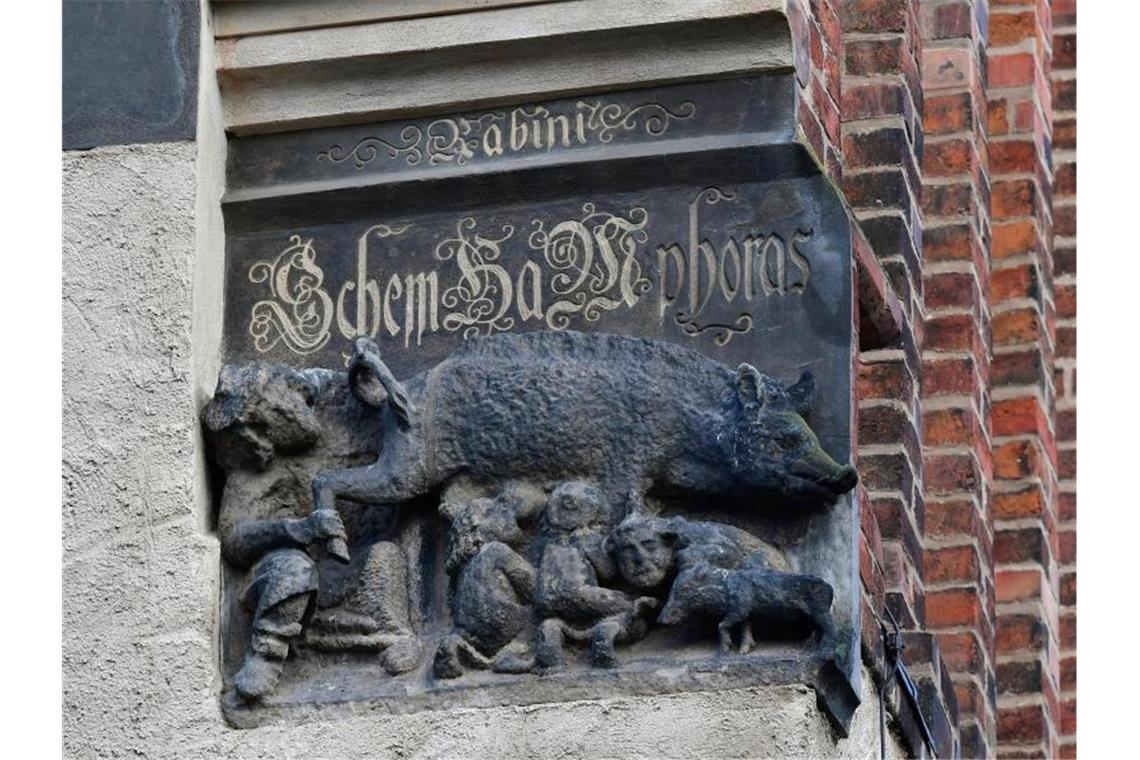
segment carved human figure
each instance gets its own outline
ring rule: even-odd
[[[527,503],[511,494],[502,494],[494,498],[476,498],[461,504],[444,502],[440,509],[451,521],[446,552],[446,569],[454,582],[453,607],[455,630],[441,640],[432,669],[438,678],[456,678],[464,672],[464,665],[501,672],[527,672],[534,666],[533,643],[534,637],[533,608],[535,569],[517,550],[527,541],[518,521],[526,517]]]
[[[735,527],[708,522],[690,521],[680,517],[662,518],[636,513],[629,516],[611,532],[606,542],[625,581],[633,587],[660,594],[667,587],[669,596],[656,622],[666,625],[679,625],[710,618],[717,620],[720,652],[729,653],[734,629],[740,628],[739,653],[746,654],[754,648],[753,623],[808,621],[821,639],[828,640],[834,636],[834,625],[830,612],[833,593],[831,586],[818,577],[791,572],[785,557],[773,546]]]
[[[671,583],[679,571],[703,561],[716,566],[732,569],[748,564],[784,571],[791,570],[786,557],[773,545],[739,528],[714,522],[694,521],[681,517],[659,517],[644,513],[644,505],[635,502],[633,511],[609,532],[605,547],[614,559],[624,581],[634,588],[647,592],[667,595]]]
[[[340,515],[333,509],[312,510],[307,486],[315,470],[331,457],[322,456],[322,426],[314,408],[330,373],[318,371],[301,372],[285,367],[259,363],[223,367],[215,394],[203,415],[216,458],[226,476],[218,517],[222,556],[231,567],[246,573],[240,601],[252,614],[250,639],[240,667],[232,681],[236,694],[247,700],[260,698],[273,691],[291,649],[303,640],[324,649],[359,648],[384,650],[386,667],[395,673],[415,666],[419,645],[408,627],[406,589],[391,582],[406,575],[406,558],[395,544],[376,543],[358,557],[347,585],[332,595],[335,609],[317,609],[322,578],[316,558],[330,541],[346,542],[348,537]]]
[[[536,651],[539,670],[549,671],[563,667],[563,647],[566,640],[588,644],[591,664],[598,667],[615,667],[617,663],[615,646],[642,638],[648,630],[647,616],[657,608],[657,600],[651,597],[633,598],[618,590],[603,587],[601,583],[616,577],[616,571],[604,548],[610,510],[602,493],[594,486],[581,482],[569,482],[560,485],[553,491],[543,512],[542,525],[545,542],[539,570],[538,609],[541,620]]]

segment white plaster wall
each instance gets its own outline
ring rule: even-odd
[[[64,731],[67,756],[122,756],[133,750],[156,749],[215,720],[211,692],[216,689],[215,640],[219,556],[216,541],[202,531],[197,506],[196,419],[191,370],[191,293],[195,243],[195,144],[188,142],[67,152],[63,158],[64,508]]]

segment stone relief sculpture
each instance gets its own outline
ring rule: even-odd
[[[831,584],[797,569],[775,535],[687,515],[712,511],[751,525],[771,511],[794,516],[830,503],[855,486],[855,470],[830,458],[805,419],[814,385],[807,374],[788,388],[745,363],[733,370],[701,354],[662,341],[565,331],[504,334],[471,340],[426,372],[400,382],[388,369],[372,340],[357,339],[347,373],[259,364],[225,367],[203,419],[224,479],[218,526],[230,583],[224,636],[237,656],[226,676],[230,705],[266,705],[332,678],[346,694],[399,694],[505,679],[541,679],[569,673],[622,672],[644,658],[746,656],[772,637],[824,649],[835,644]]]
[[[298,644],[329,651],[359,649],[382,652],[388,672],[397,673],[412,669],[419,660],[421,644],[411,631],[408,612],[407,561],[401,548],[389,542],[364,546],[353,562],[351,576],[332,582],[321,575],[319,546],[331,546],[338,558],[347,559],[347,530],[337,510],[310,510],[309,483],[322,464],[349,462],[329,449],[352,450],[351,437],[369,433],[366,421],[345,411],[345,389],[330,389],[331,373],[320,370],[302,372],[279,366],[256,364],[222,369],[216,392],[204,415],[217,463],[224,469],[226,480],[218,518],[222,555],[229,566],[245,574],[239,601],[252,617],[250,637],[240,667],[233,679],[233,687],[242,698],[255,699],[273,691],[290,651]],[[320,417],[340,418],[339,430],[327,433]]]
[[[447,571],[454,581],[453,596],[454,631],[441,641],[434,664],[434,674],[440,678],[456,678],[464,673],[464,665],[501,672],[527,672],[533,665],[533,605],[536,573],[534,567],[516,551],[526,539],[518,521],[523,517],[521,499],[477,498],[464,505],[443,504],[441,509],[451,519],[446,556]]]

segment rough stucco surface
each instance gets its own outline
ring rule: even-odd
[[[359,716],[344,720],[238,731],[225,727],[219,711],[216,642],[219,556],[216,539],[202,530],[208,510],[197,444],[191,296],[196,252],[194,143],[170,143],[97,149],[64,154],[64,753],[65,757],[404,758],[505,757],[590,758],[745,757],[877,757],[878,747],[877,705],[864,672],[864,704],[855,717],[851,739],[835,742],[807,687],[770,687],[647,698],[619,698],[535,706]]]

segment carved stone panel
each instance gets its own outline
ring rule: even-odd
[[[841,732],[857,702],[858,607],[851,456],[852,281],[847,222],[834,192],[792,137],[793,87],[789,76],[767,76],[513,106],[392,123],[231,140],[227,201],[226,365],[203,419],[225,478],[218,520],[226,569],[223,630],[226,717],[239,727],[331,712],[518,703],[792,681],[813,685]]]

